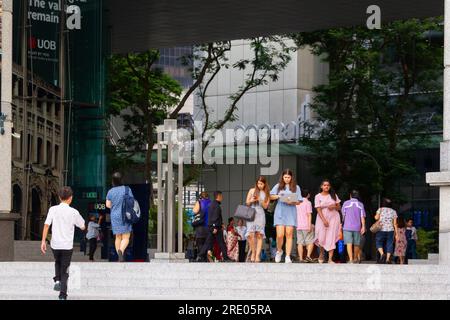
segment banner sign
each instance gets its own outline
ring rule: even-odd
[[[43,79],[52,84],[58,86],[59,70],[59,53],[60,43],[59,43],[61,23],[65,23],[65,30],[79,30],[82,26],[81,5],[86,4],[89,0],[68,0],[64,1],[52,0],[27,0],[23,1],[14,1],[15,26],[17,39],[21,39],[21,33],[23,22],[23,5],[27,4],[26,15],[28,30],[28,69]],[[61,21],[61,10],[65,10],[65,21]],[[16,52],[16,56],[20,56],[20,52]],[[16,46],[18,49],[22,46]]]

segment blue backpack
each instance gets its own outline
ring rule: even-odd
[[[133,196],[130,195],[130,189],[127,185],[125,188],[125,194],[123,198],[122,209],[122,216],[123,222],[127,223],[134,224],[138,222],[141,214],[139,205],[138,203]]]

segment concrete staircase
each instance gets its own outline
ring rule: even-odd
[[[428,259],[410,259],[408,260],[408,264],[413,265],[438,265],[439,263],[439,254],[428,254]]]
[[[47,255],[42,255],[40,249],[41,241],[14,241],[14,261],[31,262],[53,262],[53,255],[49,245],[48,246]],[[89,257],[80,251],[79,244],[78,246],[74,246],[74,250],[73,254],[72,261],[77,262],[89,262]],[[95,261],[101,261],[101,248],[99,245],[94,256]]]
[[[172,264],[152,263],[91,263],[73,263],[70,270],[69,299],[196,299],[200,300],[217,299],[244,300],[264,299],[450,299],[449,267],[434,265],[361,265],[339,264],[334,265],[322,264],[282,264],[266,263],[262,264],[216,263],[176,263]],[[53,263],[41,262],[0,263],[0,299],[56,299],[58,294],[52,290]]]

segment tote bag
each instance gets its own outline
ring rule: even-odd
[[[243,205],[239,205],[236,209],[235,214],[234,212],[234,217],[238,219],[242,219],[246,221],[254,221],[256,213],[256,212],[255,208]]]

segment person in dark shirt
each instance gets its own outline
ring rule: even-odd
[[[222,225],[223,221],[221,203],[223,199],[222,192],[216,191],[214,195],[215,200],[211,202],[210,206],[208,210],[208,223],[209,231],[208,236],[202,248],[199,253],[198,262],[207,262],[206,256],[207,252],[212,249],[215,240],[216,240],[221,250],[224,263],[225,262],[229,262],[232,260],[228,257],[226,248],[223,237]]]
[[[194,214],[200,218],[201,224],[194,226],[195,236],[196,250],[197,248],[196,257],[202,248],[205,243],[209,233],[208,222],[208,212],[211,202],[211,201],[207,192],[201,192],[200,196],[195,205],[193,209]]]

